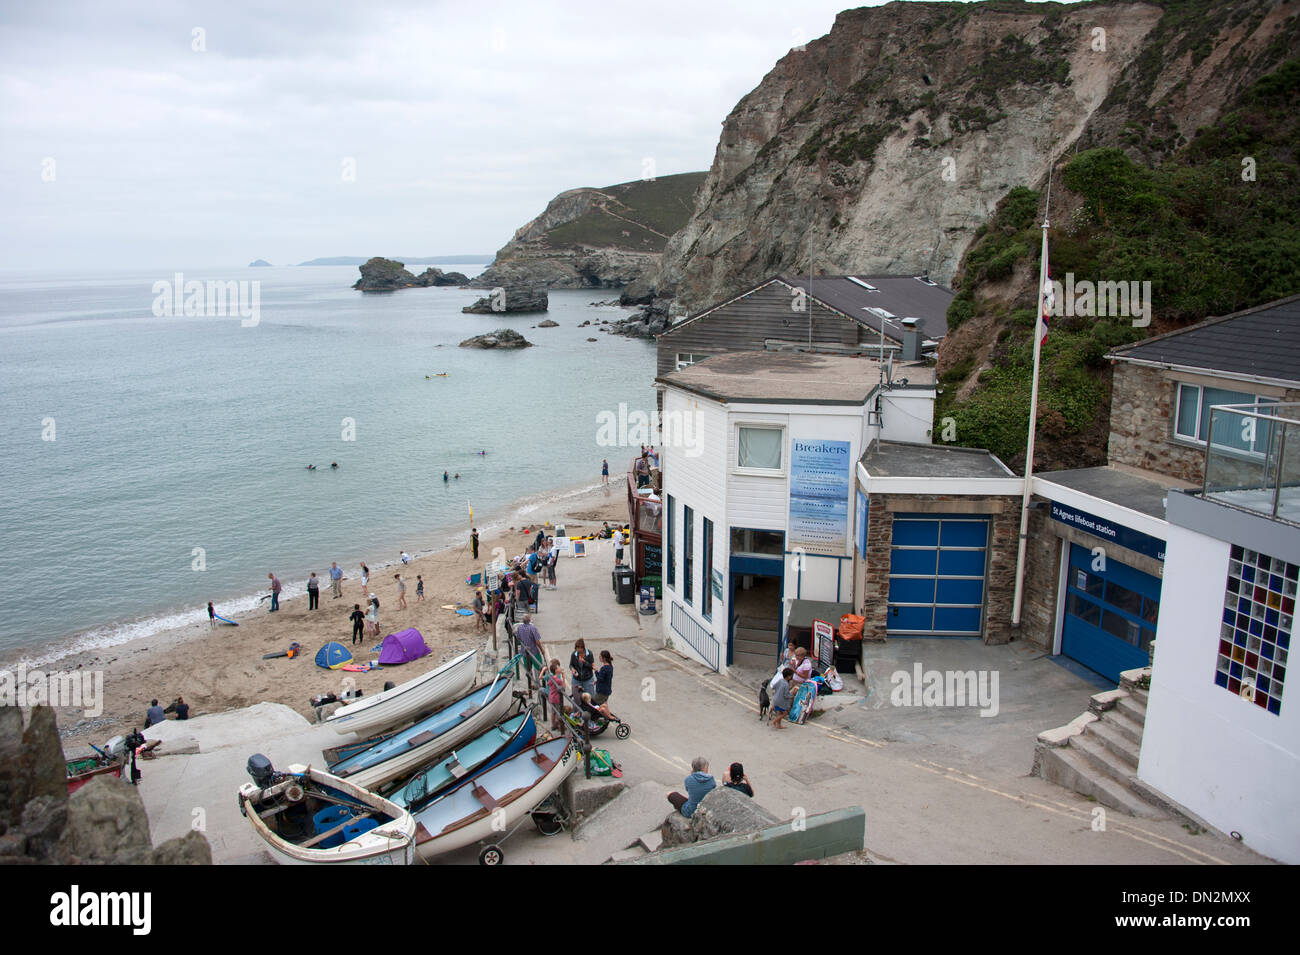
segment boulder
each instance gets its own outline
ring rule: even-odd
[[[445,273],[436,268],[428,267],[424,272],[414,278],[413,283],[416,287],[431,287],[462,286],[468,283],[469,279],[463,274],[458,272],[449,272]]]
[[[679,812],[670,813],[660,828],[662,847],[694,843],[723,835],[756,831],[777,824],[781,821],[756,804],[753,799],[733,789],[718,787],[702,798],[689,820]]]
[[[362,277],[351,287],[365,291],[389,291],[414,285],[416,281],[415,277],[405,268],[404,263],[379,257],[373,257],[358,268]]]
[[[158,865],[212,865],[211,847],[205,837],[192,829],[185,836],[171,839],[155,848],[152,853],[151,864]]]
[[[69,796],[67,807],[67,825],[62,834],[58,849],[65,862],[87,864],[146,864],[151,861],[152,850],[147,816],[138,791],[130,783],[108,776],[98,776]]]
[[[475,336],[460,342],[459,347],[490,349],[510,349],[532,347],[532,343],[527,341],[519,332],[507,328],[503,328],[491,333]]]
[[[691,828],[691,822],[679,812],[673,811],[665,820],[660,829],[662,839],[661,846],[666,847],[687,844],[695,841]]]
[[[463,308],[462,312],[481,314],[504,313],[526,313],[547,311],[549,302],[546,288],[542,286],[523,286],[517,285],[494,288],[490,294]]]
[[[549,319],[546,319],[539,323],[537,327],[542,328],[548,328],[559,327],[559,323]]]
[[[67,772],[53,709],[48,706],[37,706],[31,709],[28,725],[22,736],[23,750],[20,767],[26,778],[29,797],[48,796],[67,800]]]

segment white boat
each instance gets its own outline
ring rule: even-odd
[[[572,738],[568,735],[532,745],[494,767],[464,781],[416,813],[416,856],[423,862],[480,841],[492,842],[504,838],[523,817],[531,813],[555,791],[578,763]],[[500,846],[493,844],[484,849],[479,859],[486,864],[498,864],[505,858]]]
[[[405,729],[323,751],[331,773],[347,779],[355,785],[372,790],[390,781],[410,775],[443,754],[480,735],[500,721],[513,703],[510,677],[499,675],[492,683],[475,690]]]
[[[340,707],[324,721],[340,734],[354,733],[365,736],[399,725],[435,709],[442,704],[463,694],[472,684],[476,672],[478,650],[472,650],[452,659],[428,673],[374,696]]]
[[[413,865],[415,824],[407,810],[350,782],[309,766],[291,765],[287,773],[274,772],[264,758],[265,772],[239,789],[239,808],[277,863],[282,864]]]

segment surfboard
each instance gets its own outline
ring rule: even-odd
[[[811,681],[807,681],[796,690],[789,716],[789,721],[793,723],[803,723],[807,720],[817,695],[817,685]]]
[[[474,611],[467,609],[459,609],[455,612],[459,615],[464,616],[470,616],[474,615]]]
[[[226,625],[233,626],[238,626],[239,624],[234,621],[219,615],[214,615],[214,619]]]

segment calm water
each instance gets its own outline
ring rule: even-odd
[[[484,293],[457,289],[411,289],[380,295],[351,291],[356,267],[288,267],[221,271],[184,270],[185,280],[260,280],[260,323],[243,328],[238,317],[155,317],[153,284],[171,273],[39,276],[0,273],[0,438],[5,491],[0,500],[0,659],[20,648],[39,659],[49,655],[49,645],[101,646],[202,617],[207,599],[233,613],[253,605],[271,570],[291,592],[301,590],[308,571],[324,572],[334,559],[350,573],[362,559],[373,567],[395,560],[399,551],[424,552],[465,534],[470,502],[481,525],[521,496],[598,480],[601,457],[621,463],[624,452],[596,445],[596,414],[604,409],[653,407],[653,345],[577,327],[583,320],[622,317],[619,309],[589,307],[610,292],[552,292],[549,316],[464,315],[459,309]],[[460,339],[500,327],[515,327],[538,346],[509,353],[456,348]],[[558,329],[532,329],[545,316],[561,323]],[[444,485],[443,469],[461,476]]]

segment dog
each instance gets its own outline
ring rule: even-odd
[[[768,713],[770,706],[770,697],[768,691],[768,683],[765,681],[760,684],[758,699],[759,705],[758,719],[762,721]]]

